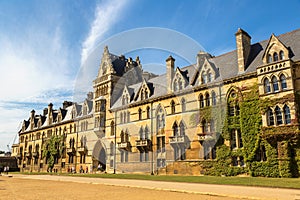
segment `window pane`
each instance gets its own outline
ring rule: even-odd
[[[281,89],[286,89],[287,88],[286,77],[283,75],[281,75],[280,78],[281,85]]]
[[[284,108],[285,122],[285,124],[290,124],[291,122],[290,110],[289,107],[285,105]]]
[[[273,90],[274,92],[279,91],[278,82],[276,77],[274,77],[272,78]]]
[[[280,108],[277,106],[275,109],[275,113],[276,117],[277,125],[279,125],[283,124],[282,118],[282,114]]]

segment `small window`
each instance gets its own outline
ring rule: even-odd
[[[207,77],[206,73],[203,73],[202,76],[202,83],[205,84],[207,83]]]
[[[281,89],[283,90],[287,88],[286,78],[285,75],[282,74],[280,77]]]
[[[178,136],[178,126],[176,122],[173,124],[172,130],[173,128],[173,136],[176,137]]]
[[[209,82],[207,83],[212,82],[212,73],[208,72],[207,78],[209,79],[207,81]]]
[[[276,51],[273,55],[273,59],[274,61],[278,61],[279,57],[278,59],[278,55]]]

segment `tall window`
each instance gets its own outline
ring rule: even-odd
[[[150,108],[151,107],[147,106],[146,111],[147,119],[150,119]]]
[[[269,107],[268,109],[267,112],[267,118],[268,126],[273,126],[275,124],[274,121],[274,116],[272,111]]]
[[[210,106],[210,96],[208,92],[205,96],[205,98],[206,106]]]
[[[200,108],[203,108],[204,106],[204,98],[202,94],[200,94],[199,98],[200,104]]]
[[[115,126],[114,121],[111,121],[110,127],[111,129],[111,135],[112,137],[115,133],[114,134],[115,130]]]
[[[142,118],[142,109],[140,107],[138,111],[139,120],[143,119]]]
[[[207,134],[209,133],[208,124],[208,122],[204,119],[202,122],[202,133]]]
[[[272,79],[273,90],[274,92],[279,91],[278,81],[276,77],[274,76]]]
[[[140,140],[144,140],[145,138],[145,133],[143,129],[143,127],[141,127],[139,132],[140,136]]]
[[[212,73],[210,72],[208,72],[207,77],[208,81],[207,79],[208,84],[210,82],[212,82]]]
[[[264,89],[265,93],[270,93],[271,91],[270,83],[268,78],[265,78],[264,83]]]
[[[180,136],[185,136],[185,126],[183,122],[182,120],[179,126],[180,128]]]
[[[171,104],[171,114],[175,114],[175,103],[172,99]]]
[[[186,101],[183,97],[181,100],[182,112],[185,112],[186,110]]]
[[[276,105],[275,112],[277,125],[279,125],[283,124],[282,116],[281,109],[277,106]]]
[[[288,106],[286,104],[283,108],[284,112],[285,124],[290,124],[291,122],[290,110]]]
[[[178,135],[178,126],[176,122],[175,121],[172,128],[173,130],[173,136],[177,137]]]
[[[282,74],[280,77],[281,88],[282,90],[287,88],[286,78],[285,75]]]
[[[231,148],[233,149],[238,148],[242,148],[243,146],[243,144],[242,137],[240,129],[232,129],[231,132]]]
[[[217,100],[216,99],[216,94],[213,90],[212,93],[212,105],[216,105]]]

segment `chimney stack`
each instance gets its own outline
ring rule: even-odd
[[[243,30],[240,28],[239,28],[235,35],[236,37],[236,44],[237,50],[238,72],[241,73],[245,71],[246,69],[249,56],[251,48],[251,38],[248,33]]]
[[[166,72],[167,70],[166,74],[167,84],[167,89],[168,93],[171,93],[172,91],[172,82],[174,75],[174,67],[175,59],[170,55],[166,60]]]

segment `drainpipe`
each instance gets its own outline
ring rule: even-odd
[[[117,144],[116,143],[116,135],[117,121],[117,111],[115,112],[115,116],[114,131],[114,153],[113,158],[114,156],[113,162],[113,166],[114,170],[113,174],[116,174],[116,148]]]
[[[154,139],[153,128],[153,102],[151,102],[151,109],[150,107],[151,111],[150,113],[151,129],[151,134],[152,142],[151,140],[152,155],[151,171],[151,175],[154,175],[154,148],[153,143]]]

